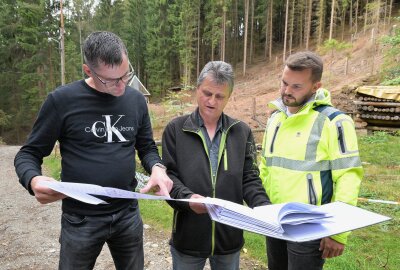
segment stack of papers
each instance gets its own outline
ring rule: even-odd
[[[341,202],[335,202],[319,206],[310,205],[301,203],[291,203],[261,206],[253,209],[234,203],[212,198],[206,198],[205,203],[212,220],[241,229],[272,237],[297,242],[309,241],[353,230],[389,220],[391,218],[378,214]]]
[[[297,225],[307,223],[319,223],[323,222],[332,216],[332,215],[320,209],[316,206],[300,203],[291,203],[270,205],[259,207],[252,209],[248,207],[220,199],[212,198],[208,198],[204,201],[211,219],[229,225],[262,234],[267,235],[275,234],[279,235],[285,232],[283,225]]]

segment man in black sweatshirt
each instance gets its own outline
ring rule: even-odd
[[[92,269],[104,243],[108,244],[117,269],[143,269],[144,257],[143,253],[142,222],[136,200],[116,199],[109,199],[108,204],[96,205],[86,204],[71,198],[67,198],[62,194],[40,185],[40,181],[56,181],[51,178],[42,175],[41,166],[44,157],[50,154],[56,141],[59,141],[62,160],[61,181],[93,184],[133,191],[137,184],[135,177],[135,159],[136,149],[143,166],[151,175],[149,183],[141,192],[146,192],[154,188],[158,190],[157,195],[168,195],[173,183],[166,174],[153,139],[151,125],[145,98],[140,92],[127,86],[134,73],[129,61],[126,47],[118,36],[109,32],[94,32],[84,41],[84,63],[83,68],[88,78],[58,88],[49,94],[40,111],[27,142],[16,155],[14,163],[21,184],[42,204],[49,203],[62,199],[61,243],[59,269]]]

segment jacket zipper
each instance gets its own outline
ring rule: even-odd
[[[346,152],[344,140],[343,128],[341,124],[340,123],[337,125],[338,135],[338,139],[341,153],[344,154]]]
[[[270,147],[270,153],[273,153],[275,140],[277,135],[278,130],[279,130],[281,122],[280,124],[279,122],[275,129],[274,133]]]
[[[313,177],[311,173],[308,173],[307,175],[308,187],[309,203],[313,205],[316,205],[317,203],[317,199],[315,189],[313,182]]]
[[[226,171],[228,170],[228,166],[227,155],[226,145],[225,143],[224,152],[224,170]]]
[[[210,173],[212,178],[213,198],[215,198],[215,190],[216,176],[212,172],[211,162],[209,156],[208,149],[203,136],[198,132],[190,130],[188,130],[182,129],[185,131],[194,133],[198,135],[201,139],[203,143],[203,146],[206,152],[207,156],[209,160],[210,168]],[[212,257],[214,255],[215,243],[215,221],[212,221],[212,242],[211,253]],[[224,146],[224,165],[226,165],[225,169],[227,169],[227,165],[226,148],[226,136],[224,142],[223,140]],[[226,134],[227,134],[231,127],[236,124],[240,122],[238,121],[233,123],[231,123],[233,124],[226,129]],[[219,161],[216,169],[216,173],[218,173],[219,163]],[[222,135],[221,140],[223,137]]]

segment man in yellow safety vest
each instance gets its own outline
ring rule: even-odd
[[[330,100],[330,93],[325,89],[321,88],[321,80],[323,68],[323,62],[317,54],[307,51],[293,54],[286,61],[281,80],[280,98],[270,103],[269,107],[275,109],[268,121],[263,141],[263,147],[260,167],[260,176],[267,193],[272,203],[300,202],[318,205],[324,204],[334,201],[340,201],[356,205],[361,179],[364,177],[358,150],[357,137],[352,119],[347,115],[333,107]],[[298,243],[271,238],[267,238],[267,246],[268,266],[270,270],[283,269],[322,269],[325,259],[340,256],[343,252],[347,240],[348,232],[314,241]]]

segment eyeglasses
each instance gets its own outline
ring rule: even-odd
[[[128,73],[121,77],[116,79],[107,80],[101,79],[97,73],[90,67],[89,67],[90,69],[96,77],[104,86],[108,88],[118,85],[119,82],[121,81],[126,85],[133,77],[135,73],[134,74],[134,70],[130,62],[129,64],[130,70]]]

